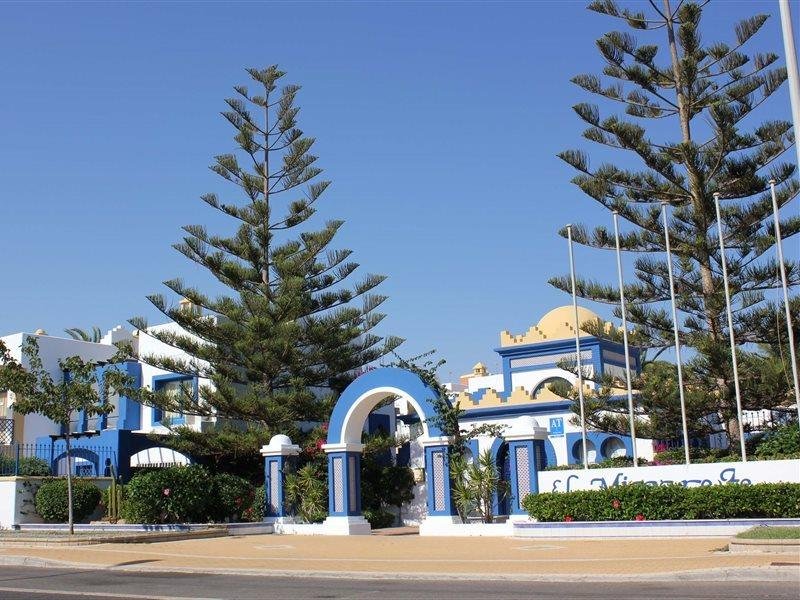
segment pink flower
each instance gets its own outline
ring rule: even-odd
[[[321,425],[321,427],[320,427],[323,432],[328,432],[329,425],[330,424],[326,422]]]
[[[621,507],[621,503],[618,499],[614,499],[611,504],[612,504],[613,509],[617,510]]]
[[[322,447],[325,443],[326,442],[322,439],[321,439],[316,442],[316,448],[318,449],[322,449]]]
[[[645,520],[645,516],[643,514],[639,513],[635,516],[635,520],[638,521],[643,521]]]
[[[567,522],[573,522],[574,519],[573,518],[571,515],[565,515],[564,517],[564,521]]]
[[[163,495],[165,496],[169,496],[171,492],[170,488],[164,488],[163,491]]]

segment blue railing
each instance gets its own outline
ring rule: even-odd
[[[71,448],[71,461],[66,461],[66,444],[60,440],[52,444],[13,444],[0,447],[0,476],[65,476],[69,470],[76,477],[99,477],[110,476],[117,471],[117,455],[113,448],[104,446],[80,446]]]

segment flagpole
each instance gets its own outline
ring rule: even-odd
[[[736,351],[735,334],[734,330],[729,285],[726,256],[722,226],[720,203],[720,193],[714,193],[718,237],[719,241],[721,262],[726,303],[726,307],[733,371],[740,443],[741,458],[743,462],[747,462],[743,422],[740,386],[738,372],[738,361]]]
[[[795,134],[795,145],[798,169],[800,170],[800,145],[797,141],[797,132],[800,131],[800,75],[798,72],[798,64],[793,31],[790,4],[788,0],[779,0],[783,39],[786,58],[785,56],[793,122],[793,127]]]
[[[633,458],[633,466],[638,468],[638,454],[636,441],[635,422],[632,387],[627,324],[627,317],[624,290],[620,243],[618,221],[618,211],[612,211],[615,236],[616,252],[619,286],[621,313],[623,332],[623,338],[625,361],[628,407]]]
[[[781,278],[784,301],[786,322],[794,387],[796,407],[798,412],[798,422],[800,422],[800,384],[798,380],[798,373],[795,343],[790,311],[787,279],[783,255],[781,234],[780,229],[779,210],[775,190],[776,181],[772,178],[769,182],[771,189],[771,194],[773,207],[774,227],[774,231],[776,242],[777,257]]]
[[[662,210],[666,251],[671,303],[676,356],[679,394],[681,411],[685,457],[686,465],[690,464],[689,440],[688,432],[682,369],[681,350],[675,294],[668,221],[668,202],[661,201]]]
[[[580,344],[579,322],[576,289],[576,283],[572,239],[572,225],[568,224],[566,227],[568,239],[572,297],[574,313],[575,331],[576,359],[578,378],[578,390],[580,410],[580,418],[582,441],[582,451],[583,465],[584,469],[588,469],[588,458],[586,432],[582,366]]]

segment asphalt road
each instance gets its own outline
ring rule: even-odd
[[[564,583],[495,581],[369,580],[290,577],[272,577],[102,570],[78,570],[9,566],[0,566],[0,597],[4,600],[31,600],[80,598],[105,599],[251,599],[375,599],[384,600],[426,598],[464,600],[473,598],[482,600],[520,598],[564,599],[569,598],[616,599],[642,599],[665,598],[707,599],[760,598],[796,600],[800,595],[800,585],[795,582],[642,582],[609,583],[586,582]]]

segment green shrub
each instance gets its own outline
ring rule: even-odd
[[[690,450],[690,458],[693,463],[707,463],[737,461],[739,460],[739,455],[731,449],[713,448],[698,448],[692,447]],[[685,455],[683,447],[678,447],[672,449],[656,453],[652,462],[653,465],[685,464]]]
[[[307,523],[321,522],[326,518],[328,506],[328,493],[327,478],[314,463],[308,463],[302,467],[295,473],[288,473],[285,478],[285,487],[286,501],[290,508]]]
[[[679,484],[656,486],[637,483],[598,490],[552,493],[530,494],[523,500],[523,505],[530,515],[540,521],[608,521],[681,519],[770,518],[800,518],[800,484],[785,483],[744,485],[718,485],[686,488]]]
[[[122,510],[122,518],[131,523],[144,523],[148,524],[192,522],[207,522],[213,519],[216,511],[216,500],[214,492],[214,478],[204,467],[197,465],[164,468],[137,474],[130,481],[126,487],[126,495]]]
[[[776,428],[773,430],[765,433],[759,444],[755,447],[755,455],[760,458],[782,458],[800,453],[800,428],[797,423]]]
[[[253,505],[255,492],[254,487],[250,482],[241,477],[226,473],[214,474],[214,483],[215,509],[212,515],[215,520],[222,521],[228,520],[235,521],[239,519],[247,508]]]
[[[18,474],[20,476],[51,476],[52,474],[48,461],[35,457],[24,457],[20,459]]]
[[[35,457],[20,457],[18,472],[16,469],[16,461],[14,457],[2,455],[0,457],[0,474],[5,475],[14,475],[16,471],[19,476],[37,476],[44,477],[51,476],[51,471],[48,461]]]
[[[120,519],[122,508],[125,502],[127,491],[127,486],[117,483],[107,488],[102,490],[102,503],[105,508],[105,518],[115,523]],[[116,494],[116,499],[112,504],[111,497],[112,493]]]
[[[382,509],[364,509],[363,514],[364,518],[368,521],[373,529],[378,529],[392,527],[396,522],[396,515]]]
[[[67,483],[66,479],[54,479],[42,483],[35,495],[35,510],[45,521],[59,523],[68,521],[68,504]],[[101,492],[94,484],[78,479],[73,479],[72,483],[73,493],[73,517],[77,523],[93,513],[101,498]]]
[[[251,504],[244,509],[241,516],[241,521],[252,522],[259,522],[263,521],[265,514],[265,490],[263,485],[255,487],[255,489]]]

